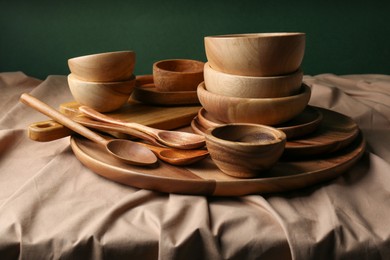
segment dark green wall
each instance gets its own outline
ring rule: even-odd
[[[231,1],[213,0],[203,1],[188,0],[174,1],[152,0],[104,1],[40,1],[0,0],[0,71],[22,71],[29,75],[44,79],[47,75],[56,74],[68,75],[67,59],[76,56],[101,52],[130,49],[137,51],[136,75],[151,73],[152,64],[157,60],[175,58],[188,58],[205,60],[203,37],[209,35],[255,32],[300,31],[307,33],[307,44],[303,67],[305,74],[312,75],[322,73],[349,74],[375,73],[390,74],[390,1],[347,1],[317,3],[321,1],[251,1],[239,0]]]

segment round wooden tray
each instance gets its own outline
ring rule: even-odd
[[[284,156],[295,157],[299,157],[316,156],[334,152],[347,146],[355,139],[359,132],[358,126],[354,120],[349,117],[334,111],[322,108],[316,107],[314,108],[322,114],[322,121],[315,131],[295,139],[291,139],[287,141]],[[286,124],[276,128],[297,132],[301,129],[307,130],[305,124],[303,124],[303,128],[300,124],[295,125],[287,122]],[[192,130],[196,133],[203,134],[206,130],[200,123],[198,118],[196,116],[191,123]],[[291,122],[301,122],[297,120]]]
[[[205,159],[189,167],[177,167],[160,162],[158,167],[154,168],[139,167],[125,164],[113,158],[100,146],[83,138],[76,136],[71,137],[71,146],[77,158],[87,167],[99,175],[116,182],[135,187],[170,193],[221,196],[238,196],[262,193],[281,192],[305,187],[334,178],[353,166],[362,155],[365,149],[365,141],[360,134],[349,146],[321,159],[281,160],[269,171],[260,178],[248,179],[238,179],[224,174],[217,168],[210,158]]]

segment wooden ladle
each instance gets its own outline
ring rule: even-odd
[[[70,129],[99,144],[105,147],[108,152],[114,157],[119,160],[126,163],[136,165],[155,165],[157,162],[157,158],[151,150],[144,146],[142,146],[137,143],[124,139],[116,139],[108,140],[90,130],[67,117],[48,105],[34,97],[26,93],[25,93],[20,96],[20,101],[64,125]]]
[[[204,136],[196,134],[176,131],[170,131],[157,129],[146,126],[136,123],[127,122],[116,119],[100,113],[97,111],[87,106],[80,106],[79,111],[92,118],[101,121],[106,122],[117,125],[124,126],[131,128],[135,130],[149,135],[155,138],[159,142],[167,146],[176,148],[181,149],[192,149],[199,148],[205,146],[205,140]]]

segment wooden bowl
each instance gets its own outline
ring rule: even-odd
[[[206,139],[206,145],[212,159],[219,169],[228,175],[241,178],[250,178],[257,177],[263,172],[271,168],[276,163],[283,153],[286,141],[286,137],[283,132],[272,127],[254,124],[227,124],[212,128],[207,130],[205,135]]]
[[[197,92],[199,100],[203,107],[215,118],[220,121],[230,123],[251,123],[269,125],[275,125],[283,123],[293,118],[302,112],[310,101],[311,91],[310,87],[303,83],[300,92],[296,95],[287,97],[273,98],[241,98],[219,95],[209,92],[206,88],[203,81],[198,87]]]
[[[68,84],[71,92],[75,100],[79,103],[91,107],[100,112],[108,112],[116,110],[123,106],[128,100],[135,86],[135,76],[133,75],[130,80],[117,82],[89,82],[80,80],[70,73],[68,76]]]
[[[298,93],[302,83],[303,73],[301,69],[299,69],[293,73],[281,76],[264,77],[242,76],[225,73],[212,69],[207,61],[204,68],[204,80],[208,91],[216,94],[234,97],[249,98],[269,98],[290,96]]]
[[[157,90],[162,92],[173,91],[196,91],[198,84],[203,81],[203,73],[204,63],[200,61],[193,60],[179,59],[175,59],[171,60],[164,60],[153,63],[153,76],[155,85]]]
[[[100,82],[105,82],[128,81],[132,76],[134,70],[136,58],[135,52],[131,51],[119,51],[115,52],[108,52],[104,53],[94,54],[83,56],[68,59],[68,65],[71,72],[73,76],[85,81]]]
[[[300,66],[303,59],[305,48],[305,33],[293,32],[294,33],[283,32],[279,33],[267,33],[239,34],[215,36],[206,36],[204,39],[206,55],[211,67],[216,70],[227,73],[246,76],[272,76],[290,74],[297,70]]]

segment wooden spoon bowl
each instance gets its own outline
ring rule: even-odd
[[[216,70],[223,72],[237,75],[252,76],[272,76],[289,74],[297,70],[300,66],[303,59],[305,48],[305,33],[293,32],[291,33],[285,32],[279,33],[266,33],[240,34],[213,36],[208,36],[204,38],[206,55],[211,67]]]
[[[207,89],[209,91],[216,94],[234,97],[249,98],[267,98],[284,97],[297,94],[301,88],[303,73],[300,69],[290,74],[280,76],[264,77],[259,77],[235,75],[221,72],[211,68],[209,63],[206,63],[204,69],[204,78]]]
[[[135,52],[131,51],[118,51],[116,52],[110,52],[94,54],[76,57],[72,58],[68,60],[68,65],[71,72],[73,74],[78,78],[85,81],[102,82],[125,81],[129,80],[132,76],[134,70],[136,58]]]
[[[158,91],[195,91],[199,83],[203,81],[203,73],[204,63],[200,61],[195,60],[177,59],[171,60],[165,60],[159,61],[153,64],[153,75],[155,86]]]
[[[206,145],[212,159],[220,170],[228,175],[241,178],[247,178],[258,177],[261,173],[266,171],[272,167],[282,155],[285,147],[286,139],[286,135],[281,131],[268,126],[252,124],[227,124],[206,130]]]
[[[71,92],[75,100],[80,104],[85,105],[91,107],[100,112],[110,112],[118,109],[124,105],[128,101],[135,86],[136,81],[134,74],[130,80],[125,81],[113,82],[89,82],[78,79],[72,74],[68,74],[68,84]]]
[[[231,97],[214,94],[207,90],[203,81],[198,87],[197,91],[199,100],[203,107],[217,120],[228,123],[251,123],[269,125],[275,125],[283,123],[293,118],[298,115],[304,110],[308,103],[311,95],[311,88],[303,83],[300,92],[296,95],[278,98],[243,98]]]

